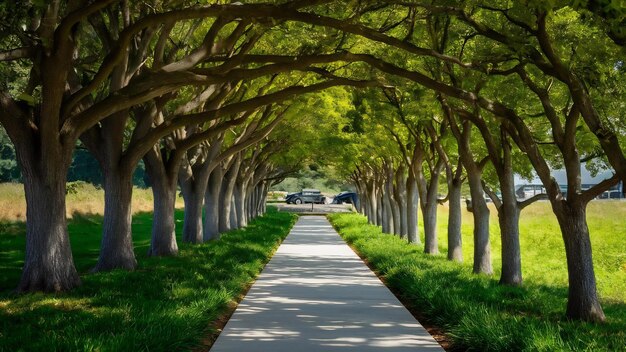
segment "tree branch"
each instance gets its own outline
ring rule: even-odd
[[[580,194],[580,198],[582,202],[587,203],[603,193],[619,182],[620,180],[619,174],[614,174],[613,176],[600,182],[589,189],[584,191]]]
[[[520,202],[518,200],[517,205],[518,209],[521,210],[535,202],[540,200],[544,200],[548,199],[548,195],[545,193],[541,193],[533,196],[525,200]]]
[[[35,55],[36,51],[36,47],[32,46],[23,47],[2,51],[0,51],[0,61],[10,61],[22,59],[31,58]]]

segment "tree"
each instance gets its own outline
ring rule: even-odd
[[[102,85],[115,81],[126,71],[119,68],[127,62],[129,48],[138,37],[148,36],[155,26],[218,16],[227,8],[233,8],[232,19],[257,11],[259,6],[215,6],[181,9],[144,15],[131,24],[128,16],[123,18],[123,28],[111,43],[93,43],[89,27],[84,24],[102,14],[118,2],[114,0],[101,1],[88,5],[80,1],[65,2],[58,0],[44,6],[26,4],[4,5],[20,14],[15,20],[24,22],[12,27],[11,35],[2,42],[11,48],[2,51],[1,61],[28,60],[29,75],[18,89],[24,92],[18,99],[7,89],[0,91],[0,121],[13,142],[24,179],[27,202],[27,251],[20,291],[59,291],[71,289],[80,282],[73,264],[65,218],[65,182],[72,155],[79,137],[102,121],[119,113],[119,120],[125,119],[121,114],[134,107],[189,85],[205,85],[238,79],[232,76],[216,76],[209,70],[194,72],[188,70],[206,55],[204,50],[191,52],[187,58],[169,67],[165,66],[124,83],[113,85],[117,90],[101,89]],[[156,129],[136,141],[141,145],[120,167],[129,174],[141,157],[163,136],[180,127],[189,124],[192,117],[186,116]],[[103,243],[121,243],[124,250],[121,254],[115,244],[109,252],[120,258],[122,267],[134,267],[134,256],[127,249],[131,246],[127,232],[114,230],[116,240]],[[94,74],[89,70],[82,70],[82,65],[92,60],[90,49],[106,48],[112,48]],[[110,208],[106,215],[119,213],[122,221],[127,220],[126,210]],[[193,116],[195,123],[211,120],[211,113],[203,117]],[[251,71],[235,71],[234,76],[255,76]],[[305,6],[297,1],[280,6],[284,8]],[[117,200],[127,194],[120,189],[111,196]],[[119,153],[119,132],[109,137],[116,139],[115,147]],[[283,92],[283,96],[300,93],[298,89]],[[114,119],[109,121],[119,130],[123,129],[122,123],[113,123]],[[120,263],[114,262],[101,267],[119,267]],[[254,71],[258,75],[265,75],[267,71],[262,69]],[[30,10],[36,20],[27,22]],[[284,70],[288,68],[274,66],[273,70]],[[122,9],[129,7],[129,3],[123,3]],[[148,61],[144,60],[139,63],[140,68]],[[327,87],[322,84],[315,87],[321,89]]]

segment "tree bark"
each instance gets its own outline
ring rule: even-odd
[[[231,224],[231,211],[234,188],[241,161],[238,156],[226,173],[222,186],[219,202],[220,206],[219,219],[219,231],[223,233],[232,229]]]
[[[386,196],[388,199],[392,221],[392,233],[401,236],[401,228],[400,211],[400,207],[396,199],[395,194],[396,193],[394,184],[395,178],[395,172],[390,164],[388,166],[387,174],[386,191]]]
[[[233,194],[231,198],[231,205],[230,210],[231,208],[230,219],[230,225],[231,229],[238,229],[240,228],[239,224],[237,211],[236,196],[236,186],[233,190]]]
[[[373,224],[373,216],[371,198],[371,194],[367,187],[365,186],[364,186],[362,198],[363,199],[364,211],[364,215],[367,217],[368,223]],[[365,184],[368,181],[364,181]]]
[[[203,237],[204,241],[215,240],[219,240],[220,236],[219,225],[219,215],[220,211],[219,200],[223,179],[223,170],[219,165],[211,172],[208,183],[207,192],[206,192],[204,205],[205,211],[205,220]]]
[[[501,202],[502,203],[498,209],[498,215],[501,235],[502,257],[502,270],[500,280],[500,284],[518,286],[522,284],[521,255],[519,235],[519,223],[520,209],[518,206],[515,192],[514,177],[509,154],[508,161],[498,173],[502,197]]]
[[[154,208],[153,216],[151,244],[148,253],[149,256],[175,256],[178,252],[178,247],[176,242],[175,227],[175,208],[178,172],[168,173],[163,159],[160,154],[160,150],[154,147],[145,155],[144,160],[146,167],[146,172],[150,177],[153,194]]]
[[[367,186],[368,190],[370,208],[369,213],[370,211],[369,222],[370,224],[378,226],[379,225],[378,220],[378,207],[376,187],[374,179],[373,180],[373,176],[368,182]]]
[[[418,230],[418,213],[419,199],[417,183],[414,173],[410,171],[407,181],[407,223],[408,243],[420,244],[421,243]]]
[[[203,237],[202,210],[208,179],[203,186],[201,182],[189,181],[181,182],[181,190],[183,195],[185,208],[184,211],[183,242],[192,243],[203,243]]]
[[[246,213],[247,220],[246,220],[248,223],[253,220],[254,216],[254,207],[256,196],[255,192],[256,188],[254,185],[254,176],[247,186],[246,191],[247,197],[246,195],[245,201],[246,199],[246,210],[245,215]]]
[[[132,184],[132,170],[120,170],[115,167],[108,167],[104,171],[105,208],[103,220],[103,234],[99,259],[97,264],[93,271],[105,271],[119,269],[134,270],[137,265],[134,252],[131,229],[132,213],[131,205],[133,185]]]
[[[406,169],[401,166],[396,170],[395,179],[394,196],[398,207],[399,227],[399,234],[401,238],[406,239],[408,231],[407,206],[407,194],[406,183],[407,179],[405,173]]]
[[[454,261],[461,262],[463,261],[461,228],[462,222],[461,187],[462,183],[460,179],[453,178],[448,183],[448,198],[449,212],[447,233],[448,241],[448,247],[447,258]]]
[[[385,206],[384,197],[382,193],[383,192],[377,191],[377,199],[378,205],[377,218],[377,222],[382,229],[383,232],[385,232],[384,228],[385,224],[384,222],[385,214]]]
[[[26,245],[26,254],[21,279],[17,289],[20,292],[40,291],[49,292],[57,292],[70,290],[80,285],[80,279],[74,265],[70,242],[67,230],[65,200],[66,167],[48,168],[49,172],[42,176],[36,175],[35,170],[22,166],[22,173],[24,177],[24,187],[27,204]]]
[[[247,226],[246,201],[247,196],[246,191],[247,187],[246,186],[247,182],[240,182],[242,181],[236,183],[235,190],[235,205],[237,217],[238,227],[243,228]]]
[[[466,164],[466,167],[472,200],[473,215],[474,221],[474,255],[473,272],[477,274],[480,273],[490,275],[493,273],[490,250],[489,227],[489,220],[490,212],[485,201],[481,180],[481,173],[474,167],[468,167]]]
[[[210,175],[210,170],[202,166],[200,172],[194,172],[193,168],[189,166],[187,172],[181,169],[181,175],[179,175],[179,182],[184,201],[185,210],[184,213],[183,236],[182,235],[183,242],[194,243],[203,243],[203,227],[202,218],[204,198],[207,190],[208,179]]]
[[[267,196],[270,187],[269,182],[264,181],[263,184],[261,192],[261,200],[260,204],[261,210],[261,216],[265,215],[267,211]]]
[[[382,220],[382,228],[384,233],[390,234],[394,234],[394,224],[393,211],[391,201],[391,196],[392,192],[389,192],[390,188],[389,186],[390,180],[387,179],[382,182],[382,190],[381,195],[383,207]]]
[[[421,206],[424,224],[424,233],[425,241],[424,252],[428,254],[439,254],[437,232],[437,223],[438,189],[440,172],[442,164],[440,160],[431,173],[429,182],[422,181],[426,189],[422,192],[425,196],[420,199]]]
[[[175,256],[178,252],[178,248],[176,240],[175,227],[175,212],[176,190],[176,183],[170,180],[158,186],[156,185],[162,182],[153,182],[154,207],[153,220],[151,243],[148,256]]]
[[[259,187],[260,187],[258,183],[256,183],[252,188],[252,190],[251,194],[252,194],[250,207],[251,207],[250,216],[251,220],[258,217],[258,213],[259,193]]]
[[[366,199],[363,187],[362,181],[357,179],[357,181],[355,182],[357,190],[357,204],[355,204],[355,210],[360,213],[365,215],[367,207],[366,203]]]
[[[560,226],[565,246],[567,261],[569,283],[567,309],[566,313],[569,318],[595,322],[605,322],[605,316],[600,304],[597,294],[596,282],[593,264],[590,237],[586,219],[586,203],[569,200],[555,204],[560,201],[553,201],[555,213]]]

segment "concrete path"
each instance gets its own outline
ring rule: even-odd
[[[300,219],[240,304],[212,348],[211,352],[237,351],[299,352],[322,351],[442,351],[440,346],[346,244],[331,226],[325,217],[317,216],[300,217]]]
[[[343,212],[352,212],[352,206],[349,204],[304,204],[296,205],[298,204],[275,203],[275,205],[279,211],[306,214],[310,214],[312,213],[317,215],[322,214],[334,213]]]

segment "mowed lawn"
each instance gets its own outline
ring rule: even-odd
[[[0,351],[124,351],[143,350],[160,351],[187,350],[211,340],[217,331],[213,322],[222,316],[258,274],[295,222],[295,216],[285,213],[279,213],[270,208],[267,215],[255,220],[245,229],[232,231],[224,235],[221,240],[200,245],[180,244],[183,212],[176,213],[180,255],[172,258],[147,258],[151,226],[151,213],[138,213],[133,218],[133,235],[139,267],[135,272],[118,271],[93,274],[88,272],[96,264],[101,236],[101,217],[96,215],[84,216],[75,215],[69,224],[69,228],[75,263],[81,275],[83,286],[69,293],[16,295],[11,292],[18,284],[24,253],[24,223],[3,223],[0,227]]]
[[[332,222],[346,240],[354,246],[386,280],[389,285],[430,322],[443,328],[457,348],[481,351],[490,350],[565,351],[569,350],[592,351],[626,351],[626,202],[614,201],[595,201],[589,204],[588,216],[599,292],[608,323],[599,325],[568,321],[564,315],[567,298],[567,273],[564,246],[557,223],[547,202],[537,202],[523,211],[520,225],[524,282],[522,289],[498,286],[500,270],[500,239],[496,213],[492,206],[491,229],[491,248],[495,275],[491,277],[472,275],[472,215],[464,210],[463,221],[463,250],[465,262],[461,264],[446,261],[447,206],[439,206],[438,235],[440,256],[423,255],[423,246],[408,245],[394,236],[381,234],[379,229],[368,224],[363,216],[352,214],[334,214],[330,216]]]
[[[626,302],[626,201],[592,201],[588,208],[588,224],[590,229],[595,271],[601,298]],[[524,279],[536,283],[558,287],[566,285],[568,281],[566,268],[564,244],[557,221],[548,202],[544,201],[535,203],[522,210],[520,224],[520,241],[522,248],[522,267]],[[501,244],[497,212],[491,203],[490,206],[491,213],[490,226],[493,264],[496,275],[500,274],[501,253],[500,248]],[[463,253],[466,261],[471,261],[473,257],[472,220],[471,213],[463,211]],[[446,253],[447,215],[447,208],[443,205],[439,210],[438,225],[439,245],[441,253]]]

